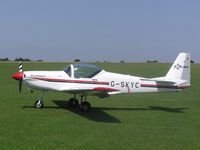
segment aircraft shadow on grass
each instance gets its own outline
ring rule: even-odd
[[[174,113],[185,113],[184,109],[185,110],[189,109],[187,108],[181,108],[183,107],[177,108],[164,107],[160,106],[147,106],[147,108],[114,108],[100,107],[96,109],[109,110],[126,110],[130,111],[128,110],[133,111],[160,111]]]
[[[160,111],[172,113],[185,113],[185,109],[186,110],[189,108],[184,108],[182,107],[178,108],[174,108],[158,106],[148,106],[145,108],[130,108],[108,107],[92,107],[91,112],[82,112],[78,109],[80,108],[72,108],[68,107],[67,102],[66,100],[53,100],[53,102],[58,106],[45,106],[46,109],[63,109],[68,110],[80,116],[88,119],[94,121],[98,122],[115,123],[120,123],[122,122],[118,119],[112,116],[105,112],[105,110],[114,110],[131,111]],[[35,108],[32,106],[23,106],[23,110],[25,108]]]
[[[84,117],[90,120],[100,122],[116,123],[121,123],[118,119],[112,116],[105,112],[101,109],[97,109],[94,107],[92,107],[91,112],[81,112],[79,108],[72,108],[68,107],[67,102],[68,101],[60,100],[54,100],[53,102],[60,108],[69,110],[70,111],[74,113],[80,115],[78,116]]]
[[[79,108],[75,107],[71,108],[72,107],[68,107],[68,104],[66,100],[53,100],[53,102],[58,106],[46,106],[42,109],[64,109],[72,112],[80,116],[88,119],[94,121],[98,122],[113,123],[121,123],[120,120],[112,116],[105,112],[104,111],[103,109],[92,107],[91,111],[89,112],[81,112]],[[22,107],[23,109],[30,108],[36,108],[33,106],[27,106],[27,105]]]

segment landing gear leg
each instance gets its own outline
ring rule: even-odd
[[[81,97],[80,110],[86,112],[90,111],[91,109],[91,107],[90,103],[85,100],[87,100],[87,96],[86,95],[82,95]],[[83,99],[84,97],[84,101]]]
[[[39,96],[37,101],[36,101],[34,106],[36,106],[34,107],[39,109],[44,107],[44,104],[42,98],[43,100],[43,90],[41,96]]]

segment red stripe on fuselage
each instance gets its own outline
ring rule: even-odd
[[[119,90],[111,88],[98,87],[93,89],[96,91],[103,91],[110,92],[119,91]]]
[[[90,84],[98,84],[105,85],[109,85],[109,82],[98,81],[94,81],[80,80],[71,80],[61,79],[47,78],[42,78],[36,77],[31,79],[35,79],[51,82],[60,82],[71,83],[75,83]]]

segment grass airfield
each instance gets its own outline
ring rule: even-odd
[[[79,109],[69,109],[66,102],[72,95],[61,93],[45,92],[44,99],[45,108],[41,109],[35,109],[33,105],[40,92],[31,93],[23,85],[22,94],[18,94],[18,83],[10,77],[14,73],[18,70],[18,63],[10,63],[0,62],[0,91],[1,95],[0,102],[0,149],[25,149],[69,149],[76,150],[113,149],[161,150],[165,149],[176,150],[196,150],[200,149],[200,94],[199,90],[200,86],[200,65],[196,64],[192,65],[191,70],[191,88],[187,89],[182,92],[176,93],[161,93],[143,94],[123,95],[113,96],[105,99],[101,99],[94,97],[87,97],[92,106],[91,112],[87,113],[80,112]],[[108,71],[116,72],[138,76],[151,77],[162,76],[166,74],[172,64],[157,64],[135,63],[102,63],[97,64]],[[61,70],[68,64],[64,63],[23,63],[24,70]]]

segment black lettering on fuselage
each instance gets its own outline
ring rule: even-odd
[[[139,82],[131,82],[123,81],[119,82],[111,81],[110,84],[111,87],[120,87],[125,88],[123,87],[128,88],[139,88],[140,86]]]
[[[135,84],[134,82],[131,82],[131,87],[133,88]]]
[[[121,87],[122,87],[126,86],[123,84],[125,84],[123,80],[121,83]]]
[[[129,82],[126,82],[126,87],[129,87]]]
[[[111,87],[114,87],[115,86],[115,82],[113,81],[111,81]]]
[[[136,88],[139,88],[139,84],[140,86],[139,82],[136,82],[135,85]]]

